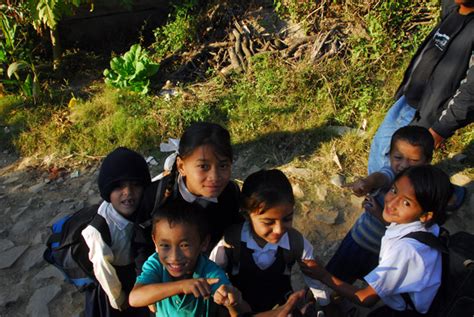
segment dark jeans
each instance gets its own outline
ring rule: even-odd
[[[379,255],[365,249],[355,242],[352,237],[349,230],[336,252],[326,266],[326,269],[333,275],[347,283],[352,284],[358,279],[362,279],[378,265],[379,259]]]

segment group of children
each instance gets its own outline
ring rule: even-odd
[[[201,122],[189,126],[180,139],[179,148],[173,168],[157,181],[151,182],[146,162],[137,152],[124,148],[119,148],[110,153],[102,163],[99,176],[99,190],[104,201],[98,208],[98,213],[105,218],[110,230],[112,243],[107,245],[94,227],[88,226],[81,232],[89,248],[89,255],[98,284],[86,291],[86,316],[148,316],[150,311],[159,316],[209,316],[220,315],[243,316],[281,316],[294,309],[295,314],[315,315],[314,304],[325,305],[329,303],[328,287],[323,287],[322,282],[342,296],[363,305],[372,305],[380,299],[386,304],[383,309],[404,315],[415,315],[427,312],[441,282],[441,257],[439,252],[413,239],[403,237],[413,231],[425,231],[439,235],[439,224],[452,191],[449,179],[442,171],[429,165],[433,150],[433,139],[426,129],[412,126],[401,128],[391,139],[390,166],[350,185],[356,195],[368,195],[364,203],[364,212],[346,237],[325,270],[314,258],[312,244],[292,227],[295,201],[290,182],[280,170],[261,170],[245,178],[242,190],[231,180],[232,148],[228,131],[217,124]],[[299,263],[311,292],[293,294],[290,281],[291,266]],[[357,279],[366,279],[367,287],[359,289],[351,284]],[[302,299],[306,305],[295,308],[296,299]]]

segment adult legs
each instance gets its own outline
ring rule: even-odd
[[[417,110],[409,105],[403,95],[394,104],[387,113],[383,121],[379,127],[372,141],[368,163],[368,175],[380,170],[383,167],[389,165],[389,154],[391,138],[394,132],[400,128],[408,125],[413,119]]]

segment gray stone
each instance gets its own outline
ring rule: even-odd
[[[315,215],[316,220],[317,220],[326,224],[331,225],[335,224],[336,220],[338,216],[338,211],[336,210],[330,210],[324,211],[322,210]]]
[[[28,208],[29,207],[20,207],[20,209],[19,207],[15,213],[11,215],[11,217],[14,223],[16,223],[18,219]]]
[[[21,286],[19,285],[11,285],[7,287],[4,287],[2,291],[0,293],[0,307],[4,307],[9,304],[17,302],[19,300],[22,293]]]
[[[43,256],[44,250],[45,252],[46,246],[42,244],[41,245],[37,245],[29,249],[22,258],[23,265],[22,268],[23,271],[28,271],[32,268],[40,264],[40,263],[44,263]]]
[[[299,199],[303,198],[304,197],[304,193],[299,184],[295,183],[297,184],[292,184],[292,188],[294,196]]]
[[[316,198],[320,201],[325,201],[328,193],[327,187],[324,185],[318,184],[316,185],[315,186],[315,190]]]
[[[291,166],[284,168],[283,171],[284,173],[289,174],[296,177],[303,178],[308,178],[311,174],[311,170],[304,168],[299,168]]]
[[[362,208],[362,203],[365,198],[363,197],[358,197],[354,195],[351,195],[350,200],[351,200],[351,204],[358,209]]]
[[[301,209],[302,211],[305,215],[309,213],[310,212],[312,208],[311,209],[312,202],[310,201],[304,201],[299,205],[301,205]]]
[[[76,178],[80,176],[80,174],[79,170],[77,170],[73,171],[70,175],[70,178]]]
[[[75,200],[72,198],[65,198],[65,200],[64,198],[62,202],[67,203],[72,202]]]
[[[346,126],[327,126],[326,128],[330,131],[340,136],[342,136],[348,133],[352,133],[357,135],[360,136],[364,136],[365,134],[365,132],[363,130],[351,128]]]
[[[461,186],[464,186],[470,183],[471,182],[471,178],[461,173],[457,173],[453,175],[452,175],[450,179],[453,184]]]
[[[6,185],[8,184],[11,184],[19,180],[19,177],[11,177],[9,178],[2,183]]]
[[[86,193],[91,189],[92,185],[92,181],[88,181],[90,182],[85,183],[82,188],[81,191],[81,193]]]
[[[253,165],[250,167],[251,168],[247,170],[247,175],[253,174],[254,173],[260,170],[261,170],[261,168],[255,165]]]
[[[340,243],[341,242],[336,242],[334,243],[328,247],[326,249],[323,253],[322,255],[325,257],[326,256],[331,255],[335,253]]]
[[[62,211],[58,214],[52,219],[48,222],[46,226],[49,227],[50,227],[61,218],[72,213],[72,211]]]
[[[28,188],[28,190],[32,193],[37,193],[43,189],[45,187],[46,183],[45,182],[41,182]]]
[[[10,191],[14,193],[15,192],[22,188],[23,186],[23,184],[19,184],[17,185],[12,188],[11,189]]]
[[[26,202],[24,205],[25,206],[31,206],[33,204],[34,200],[33,196],[32,198],[31,196]]]
[[[28,248],[28,246],[24,245],[22,246],[17,246],[9,249],[5,251],[0,254],[0,269],[3,269],[11,267],[17,260]]]
[[[52,265],[48,265],[37,274],[33,277],[33,280],[39,280],[52,278],[57,279],[61,281],[65,279],[62,272],[54,266]]]
[[[21,221],[16,222],[12,228],[11,229],[10,234],[17,235],[19,236],[24,234],[28,232],[33,228],[32,224],[33,220],[31,218],[23,217],[22,216]]]
[[[46,232],[42,230],[36,233],[34,237],[31,241],[32,245],[43,243],[46,241]]]
[[[33,295],[29,300],[28,304],[26,308],[26,312],[29,316],[34,317],[49,317],[48,303],[61,291],[61,287],[57,285],[49,285],[36,290]]]
[[[100,196],[96,195],[89,197],[87,201],[88,205],[92,205],[99,204],[102,200],[102,198]]]
[[[15,244],[11,241],[7,239],[0,239],[0,252],[2,252],[13,247],[14,245]]]
[[[83,208],[84,208],[85,205],[84,200],[83,202],[82,200],[78,202],[75,207],[75,210],[79,210]]]
[[[339,174],[338,174],[331,177],[330,182],[334,185],[338,187],[342,187],[342,186],[345,182],[345,177]]]

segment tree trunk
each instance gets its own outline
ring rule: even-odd
[[[50,30],[50,35],[52,47],[53,59],[53,69],[56,70],[60,64],[61,59],[62,55],[62,48],[60,44],[59,33],[57,28]]]

